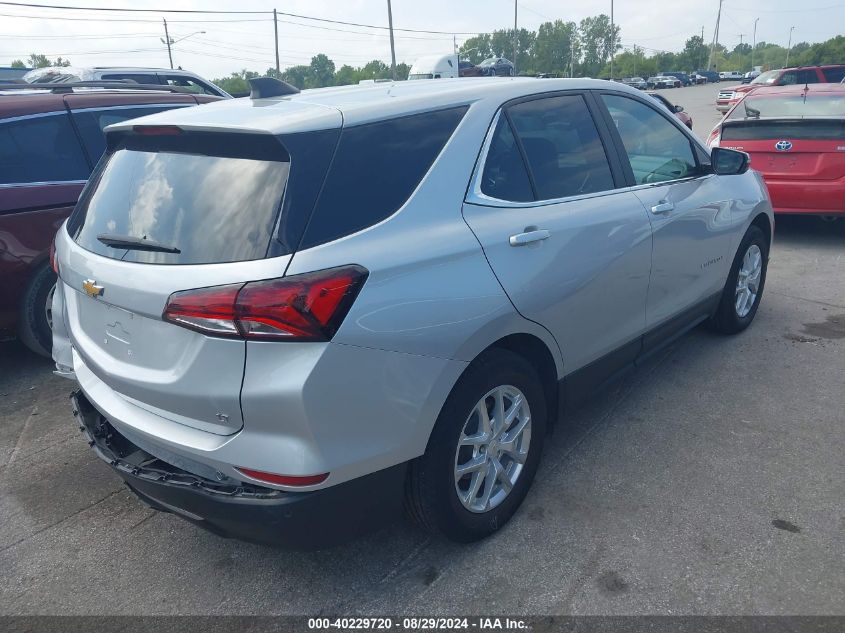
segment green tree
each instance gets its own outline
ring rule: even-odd
[[[610,58],[611,51],[616,52],[619,48],[619,39],[620,27],[615,25],[611,26],[609,15],[601,14],[597,16],[585,18],[581,21],[579,29],[579,38],[582,44],[583,58],[583,72],[589,76],[598,76]]]
[[[25,64],[22,60],[18,59],[17,59],[12,61],[11,66],[13,68],[26,68]]]
[[[517,31],[517,52],[516,59],[514,59],[514,33],[513,29],[494,31],[491,37],[490,44],[492,56],[506,58],[514,63],[518,73],[531,73],[534,69],[533,51],[536,34],[532,31],[522,28]]]
[[[312,58],[306,78],[305,85],[310,88],[323,87],[333,85],[335,70],[335,63],[324,54],[320,53]]]
[[[470,60],[473,64],[477,64],[486,59],[493,56],[493,52],[491,46],[491,38],[490,34],[483,34],[478,36],[469,38],[463,43],[459,50],[460,59]]]
[[[250,87],[247,80],[260,76],[257,72],[244,69],[240,71],[231,73],[228,77],[213,79],[213,83],[232,95],[242,95],[250,92]]]
[[[51,61],[46,55],[31,53],[26,61],[26,65],[24,67],[36,68],[53,67],[67,67],[71,65],[69,60],[65,60],[59,57],[54,61]]]
[[[534,54],[533,67],[539,72],[551,72],[563,75],[568,73],[573,54],[573,44],[577,50],[577,25],[573,22],[564,22],[560,19],[553,22],[547,22],[540,25],[534,41]]]
[[[289,67],[289,68],[282,72],[282,80],[300,89],[305,88],[307,78],[309,77],[310,67],[303,65]]]
[[[359,83],[360,75],[358,70],[349,65],[344,65],[336,71],[334,79],[334,84],[339,86]]]
[[[702,69],[706,66],[709,52],[709,48],[704,42],[701,36],[695,35],[686,40],[684,49],[681,53],[679,63],[682,70],[695,70]]]

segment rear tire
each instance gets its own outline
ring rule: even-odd
[[[406,508],[413,519],[427,530],[440,533],[457,542],[472,542],[486,537],[505,525],[527,495],[540,460],[546,431],[547,405],[539,374],[525,358],[506,350],[492,349],[476,359],[463,374],[447,399],[436,422],[425,454],[411,463],[406,488]],[[485,428],[481,415],[482,408],[489,413],[489,425]],[[496,415],[499,393],[503,395],[500,415]],[[485,466],[471,469],[466,466],[481,463]],[[512,450],[503,452],[499,447],[506,444]]]
[[[747,328],[754,319],[761,300],[765,284],[769,252],[769,243],[767,237],[759,227],[752,225],[745,234],[737,251],[716,312],[710,322],[712,329],[723,334],[736,334]],[[759,255],[759,269],[754,265]]]
[[[51,311],[52,295],[57,279],[55,274],[48,263],[37,270],[24,295],[21,304],[18,328],[18,335],[21,341],[31,350],[40,355],[50,358],[52,351],[52,333],[49,315]]]

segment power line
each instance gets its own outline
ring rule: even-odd
[[[159,13],[217,14],[263,14],[272,15],[272,11],[233,11],[211,10],[161,9],[144,9],[111,7],[105,8],[82,6],[52,5],[4,1],[0,1],[0,5],[47,9],[122,12]],[[352,22],[322,18],[286,12],[278,11],[278,15],[327,23],[364,28],[384,30],[389,30],[388,26]],[[395,28],[392,30],[406,32],[449,35],[476,35],[476,32],[443,31],[418,29]]]

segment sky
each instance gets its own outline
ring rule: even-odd
[[[58,0],[31,0],[41,4],[143,9],[150,12],[80,11],[0,5],[0,67],[34,52],[69,58],[74,66],[103,66],[112,65],[168,67],[162,18],[166,18],[171,39],[186,38],[173,45],[173,64],[211,79],[245,68],[262,72],[275,65],[272,11],[274,6],[280,11],[311,17],[370,25],[387,25],[387,0]],[[473,34],[513,27],[514,0],[392,0],[394,28],[437,31],[445,33],[396,32],[397,62],[412,63],[419,55],[452,52],[453,36],[458,45]],[[752,39],[755,18],[759,18],[756,40],[787,45],[790,27],[795,26],[792,43],[822,41],[845,32],[845,0],[724,0],[719,42],[730,48]],[[681,50],[687,38],[704,30],[707,43],[712,39],[719,0],[676,0],[658,3],[654,0],[615,0],[614,15],[625,48],[635,44],[648,50]],[[278,15],[280,67],[309,63],[312,56],[323,51],[339,66],[347,64],[357,67],[373,59],[391,60],[387,30],[337,24]],[[577,22],[590,15],[610,12],[610,0],[580,0],[577,4],[555,0],[519,1],[519,26],[534,30],[543,22],[558,19]],[[225,15],[162,13],[163,8],[172,9],[269,12]]]

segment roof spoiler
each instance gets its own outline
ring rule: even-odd
[[[250,99],[258,99],[292,95],[297,94],[301,91],[294,86],[281,80],[270,77],[259,77],[250,79],[248,81],[250,85]]]

